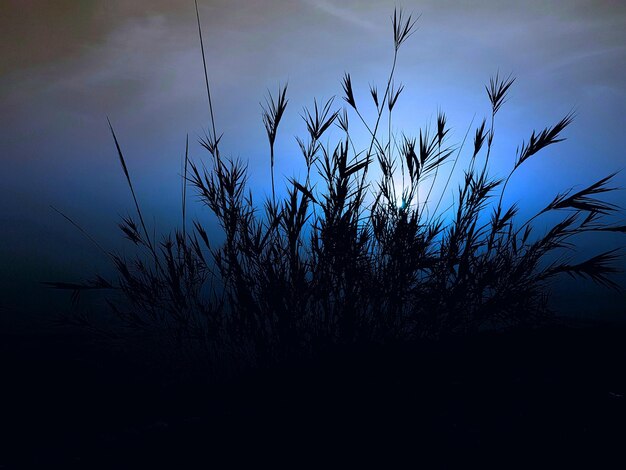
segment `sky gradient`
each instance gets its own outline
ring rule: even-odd
[[[141,204],[158,232],[167,232],[179,222],[180,163],[186,134],[190,135],[192,158],[204,158],[197,139],[205,133],[208,118],[193,1],[10,0],[0,3],[0,159],[0,217],[2,240],[0,247],[0,312],[31,312],[43,303],[61,308],[68,298],[42,289],[36,282],[53,279],[79,280],[96,271],[107,273],[107,263],[83,237],[48,207],[53,204],[76,220],[102,244],[113,249],[130,250],[115,228],[120,217],[133,209],[106,122],[107,115],[117,130]],[[530,211],[540,208],[558,192],[575,185],[585,185],[626,166],[623,140],[626,118],[626,5],[619,1],[428,1],[403,2],[404,10],[421,15],[417,30],[400,52],[397,78],[405,85],[394,119],[394,131],[414,134],[443,108],[453,129],[451,143],[459,143],[474,115],[477,123],[490,112],[483,86],[496,71],[518,77],[507,103],[497,116],[493,174],[505,175],[513,164],[516,147],[535,130],[553,124],[573,109],[578,116],[566,133],[568,140],[543,152],[516,176],[507,198]],[[259,194],[269,195],[269,157],[259,105],[268,88],[275,91],[280,83],[289,82],[289,104],[277,141],[276,177],[298,175],[303,169],[293,136],[306,130],[298,114],[314,100],[341,96],[340,77],[350,71],[359,100],[368,101],[368,83],[382,87],[392,58],[390,17],[395,1],[199,1],[217,124],[226,153],[249,160],[252,190]],[[581,311],[594,307],[624,314],[625,295],[596,289],[578,282],[566,308]],[[581,242],[587,253],[599,252],[624,240],[609,235]],[[626,188],[626,172],[616,177],[617,184]],[[623,191],[611,200],[626,205]],[[205,213],[197,206],[194,213],[203,218]]]

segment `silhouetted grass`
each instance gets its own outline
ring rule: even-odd
[[[560,142],[574,115],[570,113],[553,126],[534,133],[519,146],[509,174],[501,180],[488,172],[497,115],[501,111],[515,78],[493,76],[486,88],[492,115],[476,127],[468,161],[449,209],[439,210],[466,144],[451,145],[446,115],[438,112],[436,130],[423,129],[415,136],[402,134],[397,145],[391,131],[391,116],[404,87],[394,83],[398,50],[414,31],[415,19],[396,10],[392,19],[394,41],[393,62],[382,97],[373,85],[369,91],[377,113],[372,123],[365,119],[349,73],[342,78],[344,109],[332,99],[302,113],[308,134],[297,138],[307,169],[305,180],[289,179],[284,194],[274,188],[275,139],[288,102],[284,85],[274,98],[270,93],[262,114],[270,148],[272,195],[260,208],[247,188],[247,166],[243,161],[222,157],[212,106],[208,75],[206,81],[211,118],[210,132],[201,142],[209,155],[209,162],[189,160],[185,152],[183,188],[182,227],[158,242],[148,233],[119,142],[111,126],[118,154],[135,203],[136,216],[122,219],[120,229],[140,250],[134,259],[111,254],[119,278],[111,285],[101,279],[86,285],[55,284],[63,289],[119,288],[125,300],[111,305],[118,317],[134,330],[158,332],[158,336],[212,364],[227,359],[249,363],[267,363],[339,345],[397,342],[469,334],[488,327],[536,324],[546,318],[550,279],[561,274],[590,279],[607,287],[618,288],[609,276],[615,271],[616,251],[605,252],[578,263],[566,257],[575,247],[574,236],[601,231],[626,232],[626,227],[611,224],[609,217],[619,209],[598,197],[616,189],[610,186],[611,175],[579,191],[562,193],[529,220],[518,220],[518,205],[504,205],[505,188],[521,166],[550,145]],[[211,244],[211,230],[196,219],[190,231],[185,222],[187,184],[191,185],[219,223],[225,239],[219,246]],[[534,220],[545,213],[567,212],[543,234],[533,228]],[[365,143],[352,141],[353,118],[370,135]],[[321,139],[335,125],[342,135],[334,144],[324,144]],[[369,171],[372,164],[378,165],[378,172]]]

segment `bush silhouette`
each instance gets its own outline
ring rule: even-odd
[[[208,76],[206,81],[211,118],[208,136],[200,142],[209,154],[209,165],[185,158],[181,228],[158,241],[147,230],[118,139],[111,127],[119,158],[136,206],[136,217],[125,217],[119,225],[125,236],[141,249],[133,260],[110,253],[120,276],[114,284],[99,278],[86,284],[54,284],[77,292],[89,288],[118,288],[126,300],[110,305],[128,327],[153,332],[182,348],[198,352],[207,362],[229,359],[257,363],[271,362],[336,345],[396,342],[471,333],[483,328],[537,323],[548,316],[549,279],[562,274],[589,279],[609,287],[617,287],[610,279],[618,253],[608,251],[574,264],[562,255],[574,247],[572,237],[584,233],[608,231],[626,232],[625,227],[612,224],[609,217],[620,209],[599,197],[615,189],[609,186],[613,174],[580,190],[559,194],[531,219],[518,221],[518,206],[504,206],[503,195],[519,167],[550,145],[560,142],[574,115],[568,114],[553,126],[533,134],[519,146],[509,174],[501,180],[488,174],[496,122],[515,78],[495,75],[486,87],[492,114],[475,128],[472,144],[450,145],[446,114],[438,112],[435,127],[422,129],[417,136],[395,135],[383,129],[404,89],[393,82],[399,50],[414,31],[415,19],[395,10],[392,20],[394,42],[393,64],[383,91],[371,86],[370,97],[376,109],[375,121],[367,122],[361,111],[362,98],[355,95],[350,74],[343,76],[343,107],[334,100],[315,104],[302,114],[308,134],[297,138],[307,168],[305,180],[289,179],[284,194],[274,187],[275,139],[288,102],[286,85],[268,97],[261,111],[268,138],[272,181],[272,196],[259,208],[247,188],[246,162],[224,157],[214,119]],[[189,186],[216,217],[225,239],[218,247],[212,243],[210,229],[196,220],[186,226],[186,195]],[[532,225],[542,214],[559,212],[565,214],[542,235]],[[456,189],[451,178],[463,153],[470,158]],[[352,126],[359,126],[370,135],[366,142],[353,141]],[[342,136],[333,144],[324,144],[322,138],[334,126]],[[442,200],[453,191],[454,205],[444,210]]]

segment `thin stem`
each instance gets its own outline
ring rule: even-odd
[[[432,183],[426,196],[424,204],[426,205],[430,199],[430,196],[435,185],[435,184],[437,177],[439,168],[441,164],[441,162],[436,168]],[[437,158],[441,157],[441,142],[438,142],[438,154]],[[428,210],[427,206],[425,206],[427,211],[428,211]],[[428,212],[427,213],[427,218],[428,216]]]
[[[494,134],[494,128],[495,114],[496,113],[492,112],[491,119],[490,134],[488,140],[488,145],[486,157],[483,169],[483,173],[487,168],[487,167],[490,155],[493,140]]]
[[[396,66],[398,51],[397,47],[394,51],[394,57],[389,77],[387,81],[385,92],[383,96],[373,132],[370,131],[372,138],[366,157],[366,163],[364,167],[362,176],[358,191],[358,195],[360,196],[365,185],[365,181],[369,166],[369,161],[374,143],[377,142],[376,136],[380,122],[385,103],[388,97]],[[356,108],[355,109],[362,121],[365,122]]]
[[[186,195],[187,181],[188,159],[189,139],[187,133],[186,139],[186,143],[184,161],[183,180],[182,203],[182,228],[183,238],[186,239]]]
[[[272,197],[274,204],[275,202],[275,193],[274,172],[274,148],[273,143],[270,147],[271,168],[271,177],[272,193]]]
[[[197,0],[195,0],[195,5],[198,29],[204,70],[204,74],[207,93],[210,115],[213,137],[215,143],[215,147],[216,157],[218,161],[220,160],[219,155],[215,122],[208,76],[205,52],[203,41],[202,30],[201,26]]]
[[[469,125],[458,151],[454,161],[453,166],[448,176],[448,177],[436,206],[433,212],[432,217],[434,218],[441,203],[450,182],[453,173],[457,164],[460,153],[465,143],[470,130],[475,118],[475,113]]]

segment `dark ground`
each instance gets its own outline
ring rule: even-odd
[[[332,353],[326,358],[256,374],[222,385],[207,385],[158,371],[158,364],[138,360],[68,330],[2,332],[1,343],[0,469],[23,468],[210,468],[210,462],[256,463],[281,460],[293,469],[313,461],[324,467],[339,464],[353,468],[357,462],[382,463],[408,461],[415,468],[481,468],[486,461],[497,468],[571,468],[626,468],[626,326],[591,324],[563,325],[506,333],[485,333],[469,339],[395,349],[365,349]]]

